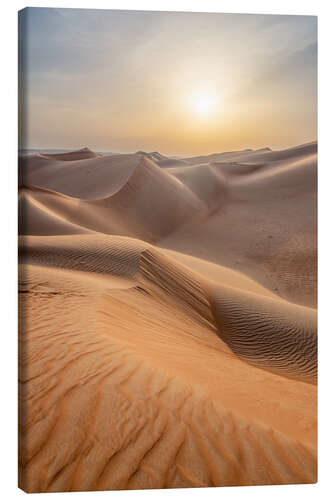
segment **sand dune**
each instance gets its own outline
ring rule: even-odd
[[[89,233],[90,231],[86,228],[74,224],[58,215],[47,206],[40,202],[34,194],[35,189],[21,189],[19,193],[18,214],[18,230],[20,235],[52,235]]]
[[[153,152],[138,151],[136,154],[138,154],[142,157],[152,160],[155,164],[162,168],[165,168],[181,166],[185,166],[191,164],[185,159],[165,156],[158,152],[157,151]]]
[[[317,142],[315,141],[306,144],[279,151],[273,151],[269,148],[261,148],[257,150],[246,149],[242,151],[238,151],[214,154],[212,155],[187,158],[186,161],[192,164],[206,163],[207,161],[211,162],[226,161],[251,161],[249,160],[258,161],[276,161],[284,159],[289,159],[309,154],[313,154],[317,152]]]
[[[44,158],[54,159],[64,161],[82,160],[92,158],[100,157],[100,155],[92,151],[88,148],[83,148],[81,149],[76,151],[63,153],[43,154],[40,155]]]
[[[316,143],[281,151],[257,150],[170,160],[157,152],[101,157],[88,150],[61,155],[35,155],[21,159],[19,270],[20,312],[20,487],[29,492],[192,487],[232,485],[310,483],[316,481],[316,384],[317,360],[316,303]]]
[[[74,197],[82,199],[97,199],[106,197],[118,191],[126,182],[141,160],[140,155],[115,155],[104,157],[95,157],[89,158],[79,161],[76,159],[64,161],[50,157],[36,155],[22,158],[19,165],[19,169],[21,172],[21,184],[32,185],[49,189]]]
[[[55,238],[35,237],[26,238],[21,246],[21,258],[29,262],[36,262],[41,265],[101,274],[107,274],[136,279],[141,287],[148,282],[150,288],[153,284],[156,289],[170,295],[182,304],[182,309],[202,323],[209,326],[239,357],[254,364],[288,376],[311,382],[316,380],[316,317],[315,310],[286,302],[278,297],[247,290],[237,287],[213,283],[207,278],[192,271],[175,260],[152,247],[132,239],[96,236],[68,236]]]
[[[317,227],[316,210],[317,156],[311,153],[307,156],[268,163],[256,170],[245,172],[241,175],[230,174],[230,168],[242,169],[242,166],[227,164],[213,164],[214,171],[220,173],[217,185],[221,189],[221,175],[223,175],[224,195],[219,197],[219,205],[209,214],[192,222],[160,241],[158,245],[168,248],[241,271],[284,298],[311,307],[316,307],[316,233]],[[192,185],[199,179],[194,189],[205,191],[211,182],[212,175],[207,175],[207,182],[203,184],[203,177],[184,173],[180,177],[187,183]],[[191,167],[193,172],[197,169],[205,167]],[[174,174],[179,177],[179,172]]]
[[[317,338],[316,334],[317,322],[316,310],[282,301],[278,301],[258,295],[222,286],[213,288],[210,301],[219,334],[227,344],[241,359],[274,372],[309,382],[315,382],[317,375]]]
[[[169,234],[198,213],[205,210],[205,206],[195,194],[173,176],[160,169],[149,160],[145,158],[137,162],[135,166],[131,163],[127,171],[123,163],[116,163],[117,168],[113,169],[113,161],[103,159],[102,168],[98,167],[101,174],[99,181],[99,199],[79,199],[73,196],[68,196],[68,191],[74,191],[66,186],[59,186],[58,176],[53,182],[52,172],[48,172],[47,184],[52,185],[52,189],[41,188],[34,186],[24,186],[33,192],[36,200],[51,208],[54,213],[72,223],[93,231],[97,231],[107,234],[116,234],[141,238],[147,241],[156,241]],[[84,171],[81,178],[75,166],[72,175],[77,175],[81,180],[81,193],[88,189]],[[62,169],[52,167],[55,176],[61,175]],[[80,187],[79,179],[75,187],[76,196]],[[62,192],[54,191],[55,187],[67,192],[65,196]],[[34,179],[42,185],[43,180]],[[107,182],[110,187],[106,192]],[[115,185],[110,186],[113,180]],[[106,166],[110,167],[107,172]],[[43,176],[36,174],[39,178]],[[97,185],[95,191],[97,196]]]
[[[315,310],[291,304],[276,297],[264,297],[260,294],[224,285],[213,285],[206,280],[190,273],[182,267],[171,262],[157,252],[145,250],[141,258],[141,271],[143,275],[164,291],[177,298],[192,317],[199,317],[200,321],[208,322],[220,338],[241,358],[257,366],[303,380],[312,382],[316,381],[317,359],[316,314]]]

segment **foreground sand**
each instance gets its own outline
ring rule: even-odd
[[[167,158],[155,152],[103,157],[86,149],[65,155],[34,155],[20,158],[20,261],[19,280],[20,302],[20,452],[19,485],[28,492],[303,483],[316,482],[316,184],[317,146],[313,143],[283,151],[247,151],[184,159]]]

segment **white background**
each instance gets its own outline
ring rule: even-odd
[[[20,1],[3,2],[0,10],[1,28],[1,105],[0,128],[1,153],[0,160],[1,177],[0,214],[2,218],[0,238],[1,263],[0,288],[2,309],[0,351],[1,386],[0,401],[1,432],[0,465],[0,496],[7,500],[24,496],[23,492],[17,489],[17,295],[17,130],[17,10],[27,6],[54,7],[111,8],[145,10],[170,10],[219,12],[318,15],[319,41],[319,263],[319,424],[319,482],[315,485],[244,487],[199,489],[71,493],[69,498],[111,498],[117,500],[169,499],[178,500],[206,498],[211,499],[220,498],[272,499],[293,497],[307,499],[332,497],[333,490],[332,437],[333,416],[332,411],[333,377],[332,354],[333,348],[331,311],[333,307],[332,287],[333,281],[332,265],[333,217],[333,153],[333,129],[332,125],[333,117],[332,95],[333,89],[333,9],[330,0],[288,0],[235,0],[231,1],[215,0],[124,0],[104,1],[100,0],[50,1],[34,1],[31,5]],[[38,499],[51,498],[39,493]]]

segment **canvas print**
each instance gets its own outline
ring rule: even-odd
[[[317,455],[317,302],[317,213],[317,19],[312,16],[29,8],[19,11],[19,395],[19,487],[28,492],[56,492],[316,483]]]

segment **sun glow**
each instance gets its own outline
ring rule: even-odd
[[[194,95],[192,101],[191,106],[194,111],[198,114],[202,116],[209,116],[213,114],[216,106],[216,100],[212,94],[202,92]]]

